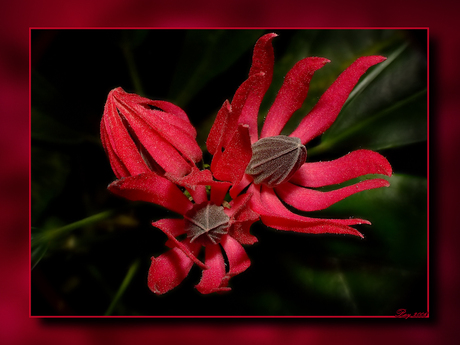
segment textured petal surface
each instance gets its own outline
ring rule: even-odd
[[[343,199],[349,196],[362,191],[382,187],[389,187],[389,182],[383,179],[370,179],[345,187],[333,191],[323,192],[307,188],[297,186],[289,182],[274,189],[281,199],[288,204],[302,211],[311,211],[322,210]]]
[[[242,114],[243,108],[248,109],[252,107],[258,107],[257,100],[250,95],[260,93],[263,86],[262,81],[264,77],[264,73],[262,72],[250,76],[237,90],[233,98],[231,106],[226,100],[218,113],[208,136],[206,144],[209,152],[214,155],[219,152],[222,148],[226,148],[237,129],[240,116]]]
[[[281,202],[276,195],[273,190],[263,186],[258,186],[252,185],[248,192],[253,193],[251,200],[251,208],[260,215],[262,222],[268,226],[276,229],[306,233],[312,233],[316,234],[321,233],[351,234],[363,237],[358,231],[348,226],[350,225],[361,224],[371,224],[368,221],[360,219],[323,219],[306,217],[295,214],[289,211]]]
[[[189,173],[191,169],[191,164],[185,160],[183,156],[179,152],[168,140],[143,120],[143,116],[138,115],[139,112],[134,113],[128,106],[123,105],[119,105],[122,113],[131,113],[131,116],[125,116],[126,119],[132,131],[131,135],[135,141],[140,143],[146,150],[157,164],[161,166],[164,171],[177,176],[183,176]]]
[[[367,70],[370,67],[387,59],[381,56],[368,56],[359,58],[343,72],[322,96],[318,102],[308,115],[303,119],[297,128],[290,136],[299,137],[304,145],[307,142],[326,131],[335,120],[349,95],[361,77]]]
[[[319,187],[341,183],[357,177],[369,174],[383,174],[391,177],[392,171],[391,166],[385,157],[376,152],[368,150],[356,150],[338,159],[331,161],[323,162],[305,163],[293,176],[289,182],[306,187]]]
[[[279,135],[283,128],[294,112],[301,107],[307,95],[311,79],[315,71],[323,66],[331,60],[318,57],[309,57],[297,62],[291,70],[287,73],[282,86],[276,97],[274,102],[268,113],[263,126],[261,134],[261,138]]]
[[[172,243],[176,247],[181,250],[195,263],[203,269],[207,268],[205,264],[198,260],[194,254],[193,255],[187,240],[185,243],[177,241],[176,237],[184,233],[185,233],[185,226],[184,219],[163,219],[152,223],[153,226],[158,228],[164,232],[168,236],[168,240],[172,242],[167,244],[169,247]]]
[[[250,261],[243,247],[234,239],[230,236],[223,236],[221,244],[227,256],[229,264],[229,270],[223,282],[223,286],[227,286],[229,279],[234,276],[245,271],[250,265]]]
[[[226,214],[230,217],[230,222],[229,235],[240,243],[243,244],[253,244],[258,241],[256,237],[250,234],[250,229],[251,225],[259,219],[259,215],[250,209],[249,204],[252,194],[245,193],[234,200],[232,200],[230,204],[231,208],[224,210]]]
[[[219,180],[231,182],[233,186],[241,180],[247,165],[251,159],[252,154],[250,138],[249,137],[249,130],[247,125],[239,125],[238,129],[229,144],[221,155],[216,155],[212,162],[211,167],[214,177]]]
[[[223,291],[227,291],[231,288],[224,287],[220,287],[225,276],[225,264],[221,249],[219,245],[212,245],[206,246],[205,253],[205,263],[210,268],[203,270],[202,277],[198,285],[196,285],[197,290],[203,294],[208,294],[214,292]]]
[[[104,109],[104,114],[101,123],[101,129],[104,133],[102,136],[102,141],[108,155],[115,174],[119,178],[146,172],[150,170],[140,155],[139,151],[125,127],[123,122],[118,113],[118,111],[113,100],[113,92],[109,93],[107,102]]]
[[[170,181],[152,172],[128,177],[115,181],[108,186],[108,189],[115,194],[134,201],[142,201],[151,202],[159,205],[183,215],[190,209],[192,208],[192,204],[176,185]]]
[[[164,294],[180,284],[187,275],[193,265],[193,261],[181,250],[177,248],[174,248],[156,258],[152,257],[151,264],[148,275],[148,286],[153,293],[157,294]],[[196,244],[189,244],[189,250],[195,253],[200,249],[200,245]]]
[[[252,65],[249,74],[249,76],[260,74],[262,73],[263,77],[260,81],[258,87],[248,95],[248,99],[245,106],[242,111],[239,121],[241,123],[248,124],[251,141],[253,144],[258,138],[258,123],[257,121],[261,102],[272,81],[274,60],[274,53],[272,43],[273,38],[277,37],[279,35],[273,33],[269,33],[261,37],[256,43],[253,54]]]

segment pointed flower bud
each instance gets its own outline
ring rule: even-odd
[[[101,137],[104,148],[108,156],[113,170],[117,178],[125,177],[153,171],[160,175],[167,174],[173,177],[180,178],[190,173],[202,156],[202,152],[195,140],[196,132],[184,111],[178,107],[168,102],[151,100],[134,94],[129,94],[119,87],[110,92],[104,109],[104,113],[101,123]]]

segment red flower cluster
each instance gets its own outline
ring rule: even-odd
[[[249,233],[250,226],[260,218],[266,225],[276,229],[310,233],[332,233],[362,235],[349,225],[371,223],[361,219],[324,219],[304,217],[290,212],[280,200],[302,211],[321,210],[357,192],[390,185],[385,179],[371,179],[328,192],[319,191],[312,188],[338,184],[366,174],[383,174],[391,177],[391,166],[383,156],[370,150],[358,150],[334,161],[307,163],[306,143],[322,133],[333,123],[353,88],[369,67],[385,60],[379,56],[364,57],[357,60],[339,76],[290,136],[280,135],[281,131],[291,116],[302,104],[307,95],[309,83],[315,71],[324,66],[329,60],[316,57],[306,58],[298,62],[288,74],[267,116],[259,138],[257,124],[260,103],[271,82],[273,72],[274,56],[271,41],[277,34],[266,34],[256,44],[248,79],[238,88],[231,102],[226,101],[218,113],[206,143],[208,151],[213,155],[210,170],[200,170],[196,165],[203,157],[195,139],[196,132],[184,111],[171,103],[151,100],[125,92],[120,88],[112,90],[109,94],[101,124],[101,138],[115,174],[119,178],[108,187],[111,192],[131,200],[140,200],[154,203],[181,214],[183,219],[163,219],[152,224],[168,236],[169,251],[157,258],[153,257],[147,283],[154,293],[163,294],[176,286],[186,277],[194,263],[203,269],[202,279],[196,287],[202,294],[229,290],[228,282],[231,277],[246,270],[251,264],[241,244],[253,244],[258,240]],[[205,247],[205,263],[201,262],[197,257],[201,247]],[[228,204],[224,199],[229,190],[232,201]],[[191,200],[184,195],[183,188],[191,194]],[[226,267],[222,250],[229,261]],[[209,194],[205,186],[211,186]]]

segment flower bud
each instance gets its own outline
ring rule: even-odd
[[[109,93],[101,123],[101,137],[104,148],[109,158],[113,170],[117,178],[131,176],[146,172],[153,171],[161,175],[166,173],[175,177],[180,178],[190,173],[196,162],[200,161],[202,157],[202,152],[195,140],[196,132],[184,111],[171,103],[163,101],[155,101],[133,94],[126,93],[122,88],[116,88]]]
[[[246,169],[246,174],[253,176],[254,184],[263,184],[271,188],[288,181],[301,166],[305,163],[307,154],[305,146],[301,144],[300,138],[290,137],[282,135],[277,136],[269,137],[260,139],[252,145],[252,157]]]

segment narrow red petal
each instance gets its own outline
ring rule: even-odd
[[[153,293],[157,294],[163,294],[178,286],[188,274],[194,262],[178,248],[174,248],[156,258],[152,256],[152,260],[148,275],[148,286]],[[190,250],[197,253],[200,248],[200,244],[190,244]]]
[[[228,126],[228,121],[230,120],[231,106],[228,100],[226,100],[218,112],[215,120],[212,126],[206,142],[206,144],[208,151],[211,155],[215,155],[222,146],[222,142],[224,134]]]
[[[322,96],[318,102],[308,115],[303,119],[297,128],[291,135],[291,136],[300,138],[303,144],[307,143],[312,139],[326,131],[335,120],[349,95],[361,77],[367,70],[370,67],[387,59],[381,56],[368,56],[359,58],[343,72]]]
[[[362,219],[353,218],[345,219],[325,219],[305,217],[293,213],[286,208],[277,197],[274,191],[264,186],[258,186],[252,185],[248,192],[253,193],[251,200],[251,208],[260,215],[263,223],[268,226],[276,229],[306,233],[326,233],[351,234],[363,237],[358,231],[348,226],[350,225],[365,224],[371,224],[367,221]]]
[[[119,178],[130,176],[129,170],[125,166],[115,153],[114,149],[108,137],[107,130],[106,131],[104,120],[101,120],[101,141],[103,145],[105,151],[108,157],[113,171],[116,177]]]
[[[252,155],[251,144],[247,125],[239,125],[238,129],[229,144],[221,155],[215,155],[211,165],[211,169],[215,178],[222,181],[226,181],[231,182],[233,186],[238,183],[242,179],[243,175]]]
[[[188,159],[193,162],[199,162],[202,158],[202,152],[195,139],[195,136],[193,136],[194,128],[190,123],[184,123],[184,121],[170,114],[157,110],[144,109],[140,106],[136,106],[132,106],[137,109],[137,113],[140,118],[176,149],[184,155]]]
[[[387,176],[391,176],[392,172],[391,166],[385,157],[376,152],[368,150],[356,150],[338,159],[332,161],[322,162],[306,163],[295,173],[289,182],[306,187],[319,187],[341,183],[357,177],[369,174],[382,174]]]
[[[246,193],[233,200],[230,203],[230,209],[225,209],[224,211],[231,219],[230,223],[229,234],[232,238],[236,239],[239,243],[244,244],[253,244],[258,241],[256,237],[250,234],[250,229],[251,225],[259,219],[259,215],[250,209],[249,204],[252,194]]]
[[[192,208],[192,204],[188,199],[175,184],[165,178],[159,176],[152,172],[150,172],[120,179],[115,181],[108,186],[108,188],[112,193],[134,201],[139,200],[157,204],[183,215]]]
[[[253,181],[252,177],[246,174],[244,174],[242,180],[237,184],[233,185],[231,189],[230,190],[230,196],[234,199]]]
[[[196,257],[190,249],[190,241],[181,242],[176,239],[176,237],[184,233],[185,233],[185,224],[183,219],[163,219],[152,223],[153,226],[158,228],[164,232],[168,237],[169,241],[171,241],[173,245],[181,250],[195,263],[203,269],[208,267],[196,258]]]
[[[187,188],[187,190],[190,194],[196,204],[199,204],[208,201],[208,197],[205,185],[198,185],[193,188]]]
[[[325,192],[297,186],[289,182],[275,188],[276,192],[281,199],[288,204],[302,211],[315,211],[324,209],[340,201],[349,196],[362,191],[377,188],[389,186],[389,182],[383,179],[370,179],[345,187],[336,190]]]
[[[231,184],[227,182],[218,182],[216,181],[215,183],[211,185],[211,190],[210,201],[216,205],[221,205],[223,202],[226,196],[228,190]]]
[[[130,135],[126,129],[120,116],[113,100],[113,90],[109,95],[104,110],[103,121],[106,137],[106,142],[111,148],[114,155],[112,158],[116,156],[118,161],[122,161],[125,168],[129,171],[129,175],[134,175],[150,171],[140,154]],[[113,170],[120,173],[119,166],[116,161],[117,160],[111,161],[112,165],[117,167]]]
[[[191,169],[191,164],[185,160],[183,156],[179,152],[170,142],[142,119],[147,114],[141,115],[137,111],[137,115],[125,116],[126,119],[133,131],[136,138],[148,152],[156,163],[160,165],[165,171],[178,177],[183,176],[189,173]],[[118,106],[122,112],[129,112],[129,107]],[[148,111],[145,108],[144,111]]]
[[[258,139],[258,118],[259,108],[263,98],[271,83],[273,74],[274,58],[274,53],[272,43],[273,38],[277,37],[278,35],[274,33],[270,33],[261,37],[256,43],[253,54],[252,65],[249,74],[251,76],[259,74],[263,75],[257,86],[249,95],[240,117],[239,122],[249,125],[249,131],[252,144]]]
[[[309,57],[297,62],[292,69],[288,72],[273,104],[268,113],[263,126],[261,134],[261,138],[279,135],[283,128],[294,112],[301,107],[307,95],[311,79],[315,71],[319,69],[331,60],[318,57]]]
[[[195,286],[198,291],[203,294],[208,294],[214,292],[223,291],[227,291],[231,289],[227,288],[222,288],[220,287],[225,275],[225,264],[221,249],[219,245],[212,245],[206,246],[205,253],[205,263],[210,268],[203,270],[201,279],[198,285]]]
[[[231,107],[225,102],[218,114],[208,137],[207,144],[209,152],[217,153],[222,148],[226,148],[238,127],[239,122],[244,123],[240,119],[243,109],[258,108],[257,100],[252,95],[260,93],[263,86],[262,81],[265,75],[262,73],[251,75],[237,90],[232,100]]]

